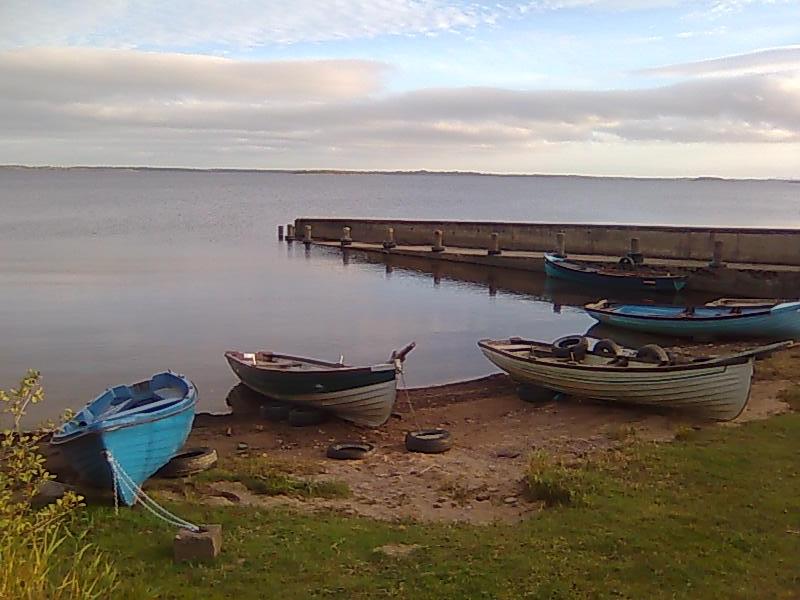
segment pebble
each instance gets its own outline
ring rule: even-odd
[[[518,500],[516,496],[510,496],[503,499],[504,503],[509,505],[516,504]]]
[[[441,508],[442,506],[442,504],[438,502],[434,502],[432,506],[434,507],[432,508]]]
[[[486,493],[482,493],[477,495],[475,499],[480,502],[486,501],[490,499],[490,494]]]
[[[499,488],[495,487],[489,487],[488,489],[487,487],[487,492],[491,494],[491,493],[495,493],[499,492]]]
[[[243,451],[241,450],[246,450],[249,448],[248,444],[243,442],[239,442],[237,445],[237,450]]]

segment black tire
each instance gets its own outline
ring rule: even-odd
[[[452,439],[449,431],[442,429],[431,429],[427,430],[423,430],[408,432],[405,439],[405,446],[408,451],[431,454],[447,452],[452,446]]]
[[[597,355],[610,357],[614,358],[622,355],[622,348],[614,340],[606,338],[598,341],[593,348],[593,353]]]
[[[315,425],[321,424],[327,421],[328,415],[323,411],[312,408],[292,408],[289,412],[287,420],[290,425],[296,427],[314,426]]]
[[[637,359],[641,361],[661,365],[668,365],[670,361],[668,354],[662,347],[655,344],[648,344],[638,349],[636,356]]]
[[[199,448],[191,448],[181,452],[176,455],[154,475],[157,477],[166,478],[175,478],[193,475],[209,469],[217,465],[218,457],[216,450],[206,447]]]
[[[625,257],[620,258],[618,262],[618,267],[623,270],[634,270],[637,266],[635,261],[632,257],[628,256],[623,256]]]
[[[553,355],[557,358],[569,358],[576,361],[582,361],[588,350],[588,341],[584,336],[572,335],[559,338],[553,342],[552,347]]]
[[[517,394],[522,401],[533,403],[538,403],[547,402],[552,401],[557,392],[537,385],[524,384],[517,387]]]
[[[361,442],[342,442],[330,445],[327,449],[326,456],[329,458],[341,460],[358,460],[364,458],[373,452],[375,448],[373,444]]]
[[[259,413],[262,418],[266,420],[276,422],[288,419],[291,409],[288,405],[276,402],[262,404],[259,408]]]

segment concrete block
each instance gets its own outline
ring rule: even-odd
[[[174,562],[195,561],[207,561],[214,560],[220,552],[222,539],[222,526],[213,524],[201,526],[201,531],[196,533],[186,529],[180,529],[173,540]]]

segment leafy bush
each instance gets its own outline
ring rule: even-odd
[[[88,600],[108,597],[118,584],[115,570],[95,548],[84,540],[84,534],[76,534],[71,531],[76,511],[82,504],[82,498],[70,491],[54,502],[41,507],[35,507],[35,500],[42,488],[53,477],[46,471],[45,460],[38,449],[47,431],[25,432],[21,430],[21,421],[29,405],[42,401],[44,396],[38,371],[29,371],[18,387],[7,391],[0,390],[0,421],[4,428],[0,435],[0,553],[0,597],[18,600]]]

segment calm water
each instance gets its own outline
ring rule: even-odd
[[[419,344],[407,361],[407,384],[413,386],[440,383],[491,373],[492,369],[474,346],[478,338],[518,335],[547,338],[586,330],[593,322],[576,308],[555,308],[552,302],[580,302],[532,275],[495,273],[463,267],[430,266],[426,261],[379,263],[355,254],[345,261],[339,252],[276,242],[275,227],[299,216],[342,216],[715,225],[800,227],[800,185],[785,182],[640,180],[545,177],[350,175],[101,170],[0,170],[0,387],[10,387],[29,366],[42,370],[49,401],[31,416],[53,416],[67,406],[78,407],[111,384],[136,381],[166,367],[187,374],[199,385],[202,410],[223,410],[225,395],[236,382],[221,354],[227,349],[273,349],[337,360],[342,352],[349,363],[378,362],[411,339]]]

